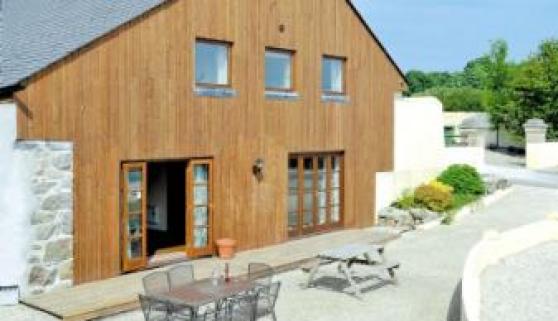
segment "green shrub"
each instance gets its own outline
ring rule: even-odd
[[[416,203],[424,207],[436,212],[443,212],[450,208],[452,204],[453,199],[452,194],[449,190],[441,188],[434,184],[426,184],[418,187],[415,191],[414,198]]]
[[[481,197],[477,195],[463,194],[456,194],[454,195],[453,196],[453,205],[452,209],[457,210],[458,210],[471,203],[476,201]]]
[[[482,195],[485,191],[485,185],[479,173],[474,167],[467,165],[452,165],[445,170],[438,178],[439,181],[453,187],[455,194],[470,195]]]
[[[394,202],[393,206],[400,209],[407,210],[413,208],[417,206],[415,200],[414,193],[409,191],[403,195],[396,201]]]

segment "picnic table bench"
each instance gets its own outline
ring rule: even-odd
[[[317,255],[315,259],[303,266],[302,270],[310,274],[309,275],[306,287],[311,287],[318,272],[321,266],[338,263],[338,271],[344,275],[357,297],[361,297],[361,290],[354,277],[355,271],[351,268],[355,265],[365,266],[377,271],[383,270],[387,271],[392,281],[396,282],[395,270],[400,267],[400,263],[386,260],[384,255],[385,250],[383,246],[368,244],[351,244],[345,246],[325,251]]]

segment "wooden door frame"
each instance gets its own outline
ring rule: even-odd
[[[213,193],[214,187],[213,158],[197,158],[188,161],[185,178],[186,182],[186,193],[185,197],[186,207],[186,253],[188,257],[199,257],[213,255],[215,251],[214,240],[214,212]],[[207,206],[208,212],[207,225],[207,247],[202,249],[197,249],[193,247],[194,242],[193,233],[195,227],[194,224],[194,209],[195,207],[193,199],[194,197],[193,193],[194,183],[193,170],[194,166],[208,164],[208,176],[207,187],[208,195]]]
[[[288,160],[297,159],[298,199],[298,207],[297,211],[298,215],[297,219],[298,223],[296,230],[287,232],[289,239],[304,237],[310,235],[328,232],[344,227],[345,211],[345,204],[344,200],[345,186],[345,153],[342,151],[336,151],[326,152],[322,151],[320,152],[289,153]],[[312,173],[313,187],[312,191],[313,207],[312,211],[313,220],[313,224],[311,228],[304,228],[304,196],[306,189],[304,185],[304,158],[311,158],[313,166]],[[319,216],[318,194],[319,190],[317,185],[318,179],[318,169],[317,165],[319,156],[326,158],[326,200],[327,204],[326,215],[326,223],[318,226]],[[336,156],[340,158],[339,197],[339,222],[335,223],[331,220],[332,216],[331,193],[333,189],[332,184],[333,160]],[[287,208],[287,225],[288,223],[288,206]]]
[[[120,171],[121,188],[120,193],[121,210],[120,217],[120,229],[121,253],[120,258],[122,271],[127,272],[141,269],[145,267],[147,263],[147,212],[147,162],[127,162],[122,164]],[[127,231],[129,222],[128,202],[127,201],[128,192],[127,173],[129,173],[131,169],[141,169],[142,173],[141,194],[142,199],[141,204],[142,210],[141,218],[142,250],[142,255],[140,258],[132,260],[127,257],[127,248],[129,240]]]

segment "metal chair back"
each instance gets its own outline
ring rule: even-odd
[[[171,290],[177,288],[187,285],[191,283],[195,280],[194,277],[194,269],[192,265],[180,265],[170,269],[168,272],[169,281]]]
[[[170,292],[170,285],[169,278],[167,272],[159,271],[151,273],[143,278],[143,285],[145,294],[150,295],[155,295]]]

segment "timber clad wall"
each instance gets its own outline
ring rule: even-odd
[[[393,94],[401,89],[402,78],[344,0],[175,0],[162,6],[101,39],[31,79],[27,87],[19,93],[18,135],[20,139],[66,140],[74,142],[75,283],[116,276],[120,273],[119,176],[120,162],[131,160],[213,157],[214,161],[214,230],[216,237],[235,237],[243,249],[259,247],[287,240],[287,162],[289,153],[320,151],[345,151],[344,223],[347,228],[373,225],[374,172],[391,170],[393,161]],[[231,62],[232,88],[237,91],[237,98],[196,97],[194,93],[194,45],[196,37],[232,41]],[[266,46],[294,50],[295,89],[301,95],[297,101],[277,101],[266,99],[264,93],[264,54]],[[323,54],[346,57],[348,105],[321,102],[321,58]],[[265,159],[264,179],[259,183],[252,173],[252,165],[257,158]],[[284,32],[279,31],[280,24],[285,26]]]

